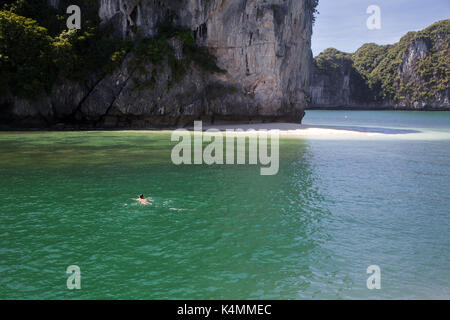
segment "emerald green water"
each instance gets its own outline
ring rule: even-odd
[[[316,139],[304,138],[282,139],[280,149],[280,170],[277,176],[259,176],[260,166],[174,166],[169,155],[173,146],[169,133],[127,132],[0,132],[0,299],[249,299],[360,298],[365,299],[450,298],[450,278],[448,273],[450,262],[450,113],[310,111],[304,121],[310,125],[327,125],[385,132],[381,137],[342,139]],[[81,267],[81,290],[68,290],[66,269],[70,264]],[[374,264],[381,267],[381,290],[368,290],[366,268]],[[140,193],[152,196],[154,206],[141,206],[129,199]]]

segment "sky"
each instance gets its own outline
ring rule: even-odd
[[[326,49],[332,47],[345,52],[355,52],[362,44],[373,42],[379,44],[393,44],[409,31],[417,31],[423,29],[437,21],[450,18],[450,0],[319,0],[318,12],[312,38],[312,48],[314,56]],[[381,16],[381,29],[369,30],[365,21],[372,15],[365,13],[370,5],[376,5],[380,8]]]

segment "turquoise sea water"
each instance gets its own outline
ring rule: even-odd
[[[280,170],[277,176],[259,176],[260,166],[174,166],[169,156],[173,145],[169,133],[129,132],[0,132],[0,299],[270,299],[367,299],[450,298],[450,113],[327,111],[308,111],[304,122],[309,125],[382,133],[369,138],[331,139],[291,138],[282,140],[280,148]],[[81,270],[81,290],[67,290],[66,267],[77,264]],[[381,267],[381,290],[368,290],[366,269],[370,264]],[[140,193],[152,196],[154,206],[140,206],[129,199]]]

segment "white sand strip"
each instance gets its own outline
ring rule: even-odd
[[[202,129],[204,131],[211,129],[215,129],[224,132],[228,130],[242,130],[244,134],[249,135],[248,131],[251,130],[258,132],[258,130],[277,130],[281,138],[302,138],[322,140],[338,140],[342,139],[369,140],[387,139],[414,140],[418,139],[423,140],[446,140],[450,139],[450,134],[433,132],[403,129],[357,126],[336,126],[314,125],[306,125],[294,123],[266,123],[244,124],[234,123],[236,124],[218,124],[214,125],[208,124],[203,124]],[[174,130],[147,130],[120,130],[124,132],[170,133]],[[184,129],[190,130],[194,130],[193,125]],[[239,131],[233,134],[240,135]]]

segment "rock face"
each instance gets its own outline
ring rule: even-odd
[[[328,49],[315,58],[311,86],[311,109],[325,108],[376,109],[431,110],[450,110],[449,66],[450,58],[450,20],[444,20],[436,23],[423,31],[407,34],[399,43],[389,46],[378,46],[374,44],[367,44],[362,47],[354,54],[347,54],[334,49]]]
[[[330,64],[323,66],[319,66],[316,62],[313,66],[313,73],[311,83],[311,89],[310,93],[311,101],[311,108],[329,108],[352,107],[364,107],[373,102],[370,90],[363,78],[355,68],[350,55],[336,51],[330,53],[333,57]]]
[[[425,86],[423,78],[416,68],[417,65],[431,55],[434,50],[435,49],[422,39],[416,39],[407,47],[406,51],[403,55],[402,61],[398,68],[398,75],[399,79],[402,83],[411,84],[419,86]],[[448,85],[448,78],[445,90],[436,91],[431,97],[426,97],[407,102],[401,102],[397,105],[400,107],[410,107],[414,109],[450,109],[450,88]],[[447,38],[442,38],[438,40],[437,47],[443,46],[443,42],[447,40],[447,45],[450,40],[447,33]],[[444,71],[447,77],[449,76],[449,65],[447,65],[447,70]],[[446,56],[449,60],[450,51],[449,53],[447,48]],[[436,82],[443,83],[442,79],[436,79]]]
[[[116,37],[134,39],[138,36],[151,37],[156,35],[158,24],[169,18],[174,24],[193,29],[197,45],[206,46],[216,56],[218,66],[227,72],[218,74],[208,73],[192,64],[184,77],[172,86],[167,86],[173,76],[166,60],[161,66],[147,65],[139,66],[147,71],[139,73],[130,61],[133,56],[132,52],[126,57],[121,67],[112,74],[100,79],[93,77],[89,84],[83,85],[67,82],[55,88],[51,95],[30,102],[12,97],[0,98],[0,104],[9,104],[11,118],[19,125],[49,125],[61,122],[71,122],[90,127],[135,127],[184,126],[196,118],[211,122],[228,121],[285,121],[300,122],[304,114],[309,88],[312,63],[311,40],[313,15],[310,0],[99,0],[99,16],[103,24],[112,23]],[[152,88],[136,89],[134,83],[138,79],[147,81],[155,68],[159,69],[155,84]],[[177,39],[173,39],[173,46],[176,52]],[[177,59],[181,59],[182,51],[178,50]],[[59,1],[51,1],[56,6]]]

